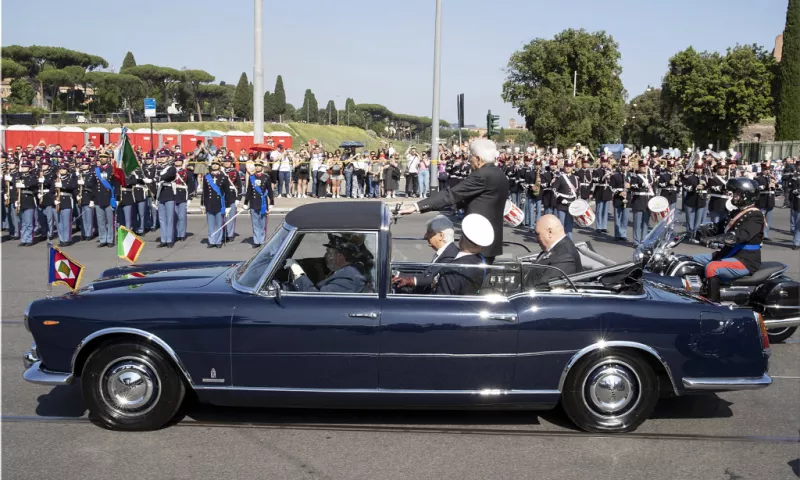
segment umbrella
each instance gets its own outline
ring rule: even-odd
[[[258,144],[250,147],[249,150],[253,151],[262,152],[267,152],[275,150],[275,147],[271,145],[262,144]]]
[[[195,134],[195,136],[208,137],[218,138],[223,136],[219,133],[214,131],[202,131]]]
[[[359,148],[364,147],[364,143],[357,141],[344,141],[340,146],[340,148]]]

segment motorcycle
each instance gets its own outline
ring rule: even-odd
[[[791,337],[800,325],[800,284],[785,275],[788,265],[780,262],[762,262],[760,269],[752,274],[738,279],[723,281],[720,290],[720,304],[750,308],[763,316],[771,343],[780,343]],[[671,251],[688,237],[685,232],[676,232],[677,223],[674,219],[674,214],[670,214],[657,225],[634,251],[633,261],[643,265],[645,279],[688,291],[700,295],[705,295],[705,267],[688,255],[677,254]]]

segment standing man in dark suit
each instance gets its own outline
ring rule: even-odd
[[[452,262],[459,253],[459,249],[454,243],[454,226],[448,218],[442,215],[438,215],[427,222],[425,238],[428,242],[430,247],[436,252],[429,266],[422,275],[404,276],[396,276],[391,281],[396,288],[411,287],[411,293],[430,293],[435,275],[438,270],[433,264],[444,264]]]
[[[486,139],[477,139],[471,143],[469,149],[471,174],[454,187],[437,193],[412,205],[405,206],[400,210],[399,214],[422,213],[464,203],[466,215],[479,214],[488,220],[493,230],[493,243],[482,248],[481,253],[488,264],[492,264],[496,256],[502,255],[503,233],[503,220],[505,204],[509,194],[509,186],[508,179],[501,170],[494,165],[498,153],[495,143]]]
[[[568,275],[583,271],[579,253],[571,239],[567,236],[560,220],[555,215],[544,215],[536,224],[536,238],[542,250],[534,263],[538,265],[544,265],[557,268]],[[523,284],[527,287],[533,287],[561,277],[558,271],[551,269],[538,269],[534,267],[527,275]]]

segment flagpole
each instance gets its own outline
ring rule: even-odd
[[[49,280],[50,276],[50,262],[51,250],[53,246],[52,242],[47,242],[47,263],[46,261],[47,267],[47,280],[48,278],[47,287],[47,293],[46,298],[52,298],[52,285]]]

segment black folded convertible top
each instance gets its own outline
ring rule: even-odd
[[[285,220],[287,224],[302,230],[336,230],[340,231],[355,230],[380,230],[383,205],[381,201],[359,201],[357,202],[325,202],[309,204],[298,207],[288,213]]]

